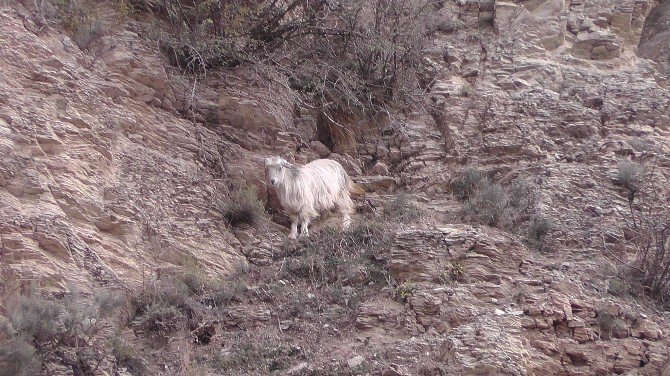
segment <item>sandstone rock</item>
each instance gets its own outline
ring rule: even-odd
[[[366,191],[371,192],[385,193],[389,193],[396,188],[397,184],[397,179],[390,176],[382,176],[379,175],[375,176],[357,176],[352,179],[357,183],[363,186]]]
[[[347,366],[350,368],[356,368],[360,366],[365,360],[365,358],[364,357],[359,355],[359,356],[354,357],[347,360]]]
[[[573,52],[576,56],[589,59],[596,60],[612,59],[620,56],[621,52],[621,42],[617,36],[602,30],[597,30],[593,31],[584,31],[579,33],[573,47]]]

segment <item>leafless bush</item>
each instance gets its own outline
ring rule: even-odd
[[[463,205],[463,216],[468,221],[483,224],[494,227],[501,225],[504,220],[505,212],[509,205],[509,198],[506,192],[500,184],[495,183],[486,184],[473,194],[469,200]]]
[[[547,235],[551,229],[552,225],[551,221],[544,217],[540,217],[538,218],[534,218],[528,229],[528,236],[527,238],[530,244],[534,246],[538,251],[542,251]]]
[[[326,0],[319,0],[307,3],[301,0],[278,1],[274,0],[260,1],[232,0],[226,2],[202,0],[168,0],[151,3],[150,7],[157,14],[163,17],[170,27],[161,37],[161,46],[175,65],[192,72],[199,72],[224,67],[230,67],[255,60],[255,54],[269,51],[281,43],[305,32],[317,22],[326,4]]]
[[[142,330],[166,336],[182,329],[195,330],[212,319],[212,315],[219,314],[233,300],[243,293],[244,285],[238,285],[236,280],[221,282],[213,281],[206,276],[202,267],[196,264],[187,263],[183,266],[181,271],[170,274],[165,274],[146,284],[142,290],[133,297],[133,303],[137,310],[133,325]]]
[[[55,7],[55,13],[51,18],[56,21],[59,26],[63,28],[77,46],[83,50],[88,50],[94,42],[100,38],[118,23],[126,19],[129,14],[131,8],[129,4],[126,0],[116,0],[105,3],[88,0],[61,0],[54,3]],[[115,8],[117,18],[113,19],[107,12],[106,5]]]
[[[657,155],[653,162],[647,166],[631,162],[623,162],[619,164],[618,171],[613,180],[616,185],[620,186],[628,201],[628,211],[617,211],[621,215],[623,236],[611,241],[620,242],[635,250],[635,256],[633,262],[627,262],[616,256],[627,270],[626,275],[632,279],[632,285],[641,285],[645,293],[666,303],[670,297],[670,211],[663,197],[668,194],[667,188],[669,184],[668,179],[656,165],[661,157]],[[608,242],[603,235],[603,244],[608,251]],[[610,251],[611,256],[615,254]]]
[[[278,74],[287,77],[290,87],[306,94],[329,123],[332,133],[352,131],[352,122],[357,127],[381,121],[378,116],[392,107],[406,102],[418,87],[415,73],[420,62],[420,54],[432,29],[432,12],[439,1],[433,0],[319,0],[307,2],[300,0],[279,1],[273,0],[252,1],[238,0],[224,2],[201,0],[168,0],[155,3],[154,11],[162,16],[170,26],[161,38],[161,46],[174,65],[191,72],[204,72],[208,70],[245,64],[253,65],[257,73],[273,78]]]
[[[293,277],[306,279],[315,284],[365,284],[372,281],[379,285],[387,284],[387,271],[378,258],[388,245],[390,237],[384,224],[363,223],[345,232],[327,230],[317,236],[303,239],[301,243],[284,250],[292,256],[302,256],[289,259],[287,270]]]

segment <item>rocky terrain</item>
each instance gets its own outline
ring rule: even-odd
[[[101,344],[118,337],[133,351],[134,366],[111,349],[83,374],[63,359],[49,358],[42,372],[51,375],[207,374],[554,375],[670,375],[670,322],[663,306],[642,294],[612,293],[614,281],[620,281],[621,261],[632,261],[635,253],[623,244],[622,214],[628,210],[628,197],[612,182],[622,160],[654,164],[661,180],[657,206],[669,205],[670,149],[670,2],[651,0],[449,0],[436,10],[440,24],[423,59],[421,106],[391,116],[385,128],[349,148],[326,143],[318,118],[282,80],[259,81],[245,65],[209,76],[201,83],[171,67],[155,41],[147,37],[141,17],[118,20],[112,8],[103,22],[113,26],[83,49],[77,36],[41,22],[33,2],[0,6],[0,314],[7,315],[17,297],[31,285],[56,299],[75,288],[89,298],[102,291],[121,291],[130,296],[161,276],[193,266],[234,294],[214,316],[164,339],[147,333],[134,319],[142,309],[128,297],[96,335]],[[339,239],[318,223],[313,232],[316,242],[287,243],[285,222],[271,189],[264,182],[262,157],[279,154],[301,164],[322,156],[337,159],[368,192],[357,199],[359,223],[382,222],[382,234]],[[523,176],[533,185],[537,214],[553,223],[540,251],[525,241],[528,222],[508,229],[465,223],[451,181],[470,165],[504,185]],[[255,187],[269,214],[256,226],[231,226],[223,213],[241,186]],[[422,214],[417,218],[389,220],[389,205],[404,191]],[[328,266],[330,251],[353,270]]]

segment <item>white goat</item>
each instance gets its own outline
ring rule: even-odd
[[[279,157],[265,158],[265,164],[267,177],[274,188],[283,207],[291,219],[291,231],[289,235],[289,239],[295,239],[298,234],[298,222],[301,222],[301,236],[309,236],[308,227],[311,220],[319,215],[319,212],[329,210],[336,206],[342,216],[342,228],[346,229],[350,224],[350,219],[354,209],[349,193],[360,194],[364,193],[362,187],[352,181],[340,163],[329,159],[319,159],[302,166],[294,165]]]

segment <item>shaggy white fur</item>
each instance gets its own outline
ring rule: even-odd
[[[350,224],[352,214],[354,210],[350,193],[361,194],[365,191],[352,181],[339,162],[328,159],[319,159],[302,166],[294,165],[279,157],[271,157],[265,159],[266,172],[268,179],[275,189],[281,203],[291,220],[291,231],[288,238],[295,239],[298,234],[298,223],[301,222],[301,236],[309,236],[308,227],[311,220],[318,216],[320,212],[332,209],[336,206],[342,215],[342,228],[346,229]]]

